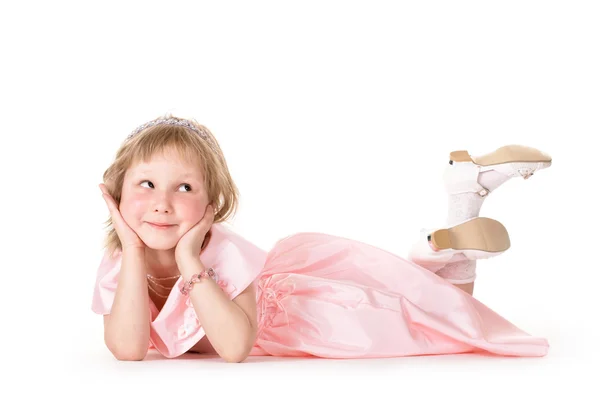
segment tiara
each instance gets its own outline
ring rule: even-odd
[[[143,130],[152,126],[161,125],[167,125],[182,126],[191,130],[195,132],[199,135],[206,140],[210,142],[207,134],[203,131],[199,129],[193,124],[189,121],[184,119],[168,118],[170,119],[160,119],[148,122],[136,128],[132,133],[128,135],[127,139],[130,139],[137,134]]]

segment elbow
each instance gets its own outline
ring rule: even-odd
[[[250,354],[254,345],[256,338],[256,330],[254,329],[249,332],[247,337],[246,337],[239,342],[235,346],[231,346],[225,351],[220,355],[224,360],[229,363],[240,363],[244,361]]]
[[[148,349],[147,347],[143,348],[135,348],[135,346],[122,345],[118,346],[114,344],[106,343],[109,350],[116,359],[120,361],[142,361],[145,357],[147,355]]]
[[[245,348],[240,348],[237,350],[231,350],[223,353],[221,356],[223,360],[229,363],[240,363],[244,361],[248,356],[251,350],[251,347],[243,347]]]
[[[128,329],[124,331],[111,319],[105,319],[104,339],[105,345],[115,358],[120,361],[141,361],[147,356],[149,345],[149,339],[150,326],[143,330],[135,329],[132,331]]]
[[[142,361],[145,357],[147,353],[148,352],[136,352],[126,351],[122,351],[120,352],[112,352],[112,353],[117,360],[122,361]]]
[[[235,353],[231,354],[223,355],[222,358],[228,363],[240,363],[244,361],[247,357],[247,354],[243,353]]]

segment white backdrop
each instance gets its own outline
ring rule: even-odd
[[[552,393],[580,398],[599,398],[592,366],[598,364],[599,314],[598,208],[597,147],[600,97],[599,10],[597,1],[517,1],[389,2],[376,1],[228,2],[32,2],[0,6],[0,29],[3,61],[0,65],[2,210],[2,329],[4,382],[0,391],[18,390],[10,398],[72,393],[88,398],[144,396],[162,399],[165,395],[196,398],[341,396],[346,395],[403,397],[428,394],[448,398],[524,398]],[[465,150],[476,156],[513,143],[536,147],[553,156],[553,166],[526,180],[511,179],[485,201],[480,215],[500,220],[509,230],[512,246],[503,256],[479,262],[475,297],[529,333],[549,339],[550,355],[537,359],[486,357],[470,355],[367,360],[250,359],[240,365],[190,356],[172,360],[155,357],[139,363],[117,362],[103,345],[102,317],[90,312],[96,269],[101,258],[102,225],[108,214],[98,186],[121,141],[136,126],[167,112],[196,119],[214,132],[224,151],[232,174],[241,191],[241,207],[231,226],[267,251],[279,238],[300,231],[320,231],[363,241],[404,256],[422,228],[444,224],[448,207],[441,179],[450,151]]]

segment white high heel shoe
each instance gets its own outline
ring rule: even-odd
[[[444,175],[444,184],[448,194],[456,194],[468,192],[478,193],[480,197],[485,197],[495,189],[486,188],[479,183],[480,173],[492,170],[505,175],[507,179],[520,176],[528,180],[534,173],[542,169],[550,167],[553,159],[547,154],[535,148],[519,145],[509,145],[501,147],[494,151],[481,156],[472,156],[465,150],[454,151],[450,153],[450,160]]]
[[[408,258],[412,261],[434,272],[444,267],[447,263],[465,260],[473,260],[490,258],[501,254],[510,248],[510,239],[506,228],[498,221],[483,217],[475,217],[453,226],[435,230],[422,230],[420,240],[412,246]]]

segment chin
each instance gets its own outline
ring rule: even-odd
[[[146,243],[146,245],[149,249],[157,251],[162,251],[171,250],[175,249],[175,246],[167,245],[162,246],[160,245],[153,245]]]
[[[149,248],[153,250],[170,250],[175,248],[177,244],[177,240],[168,239],[150,238],[141,238],[145,245]]]

